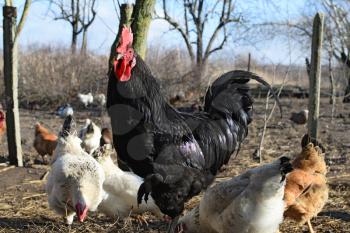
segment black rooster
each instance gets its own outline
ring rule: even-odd
[[[181,113],[167,103],[160,91],[159,85],[142,59],[135,54],[132,48],[132,34],[129,28],[124,27],[118,49],[114,67],[109,76],[107,104],[113,131],[113,141],[120,160],[124,162],[138,175],[145,178],[139,190],[138,197],[139,202],[150,194],[162,212],[174,218],[180,215],[184,208],[184,203],[192,197],[198,194],[209,185],[222,165],[228,162],[232,153],[237,151],[248,132],[248,125],[251,121],[252,107],[253,101],[249,93],[248,81],[254,79],[269,87],[271,87],[259,77],[249,72],[243,71],[231,71],[218,78],[212,85],[206,93],[204,111],[195,113]]]

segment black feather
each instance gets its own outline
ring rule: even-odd
[[[70,134],[72,129],[73,117],[70,115],[69,115],[65,118],[60,135],[61,137],[65,138]]]

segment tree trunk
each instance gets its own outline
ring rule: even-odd
[[[202,60],[200,60],[199,63],[195,64],[193,79],[193,83],[197,86],[202,87],[207,85],[209,80],[206,80],[205,78],[207,70],[207,62]]]
[[[154,10],[155,6],[155,0],[136,0],[136,1],[132,16],[133,21],[131,27],[134,34],[134,38],[133,47],[138,54],[141,58],[145,59],[147,47],[147,36],[150,24],[152,18],[152,14]]]
[[[120,7],[120,21],[119,26],[118,33],[111,47],[110,55],[109,60],[109,64],[108,71],[109,73],[113,66],[113,59],[115,58],[116,52],[116,47],[119,42],[119,38],[123,27],[125,25],[130,27],[131,23],[131,18],[133,10],[133,5],[131,4],[122,4]]]
[[[84,28],[83,33],[82,43],[81,48],[81,52],[80,50],[81,55],[86,55],[87,49],[87,28]]]
[[[329,52],[328,65],[329,76],[330,86],[330,91],[331,95],[330,100],[330,104],[334,104],[335,102],[335,94],[336,96],[335,89],[333,73],[332,56],[331,52],[330,54]],[[332,115],[333,117],[333,113],[332,111]]]
[[[77,38],[79,33],[78,33],[79,15],[79,0],[71,0],[72,14],[73,19],[72,22],[72,37],[71,48],[72,54],[74,54],[76,53],[77,45]],[[74,4],[75,2],[75,6]]]
[[[338,60],[339,60],[349,69],[347,70],[348,82],[345,91],[343,102],[346,103],[350,103],[350,66],[349,53],[342,52],[341,51],[340,56],[336,56]]]
[[[71,50],[72,54],[75,54],[76,53],[77,41],[77,34],[73,31],[72,35]]]
[[[348,82],[347,86],[345,90],[345,95],[343,101],[345,103],[350,103],[350,74],[348,74]]]

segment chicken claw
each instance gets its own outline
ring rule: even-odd
[[[175,233],[184,233],[185,231],[185,225],[182,223],[181,223],[177,225],[175,229]]]
[[[135,220],[141,225],[146,224],[144,225],[148,226],[148,222],[147,222],[146,218],[141,215],[138,215],[131,217],[135,219],[133,220]]]

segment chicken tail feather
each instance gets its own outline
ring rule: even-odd
[[[250,87],[246,84],[252,79],[262,84],[268,88],[274,97],[279,107],[282,117],[282,108],[278,97],[272,89],[272,87],[264,80],[259,76],[253,73],[246,71],[238,70],[234,70],[226,73],[221,76],[213,83],[209,89],[206,94],[205,100],[205,104],[204,108],[206,112],[217,112],[225,114],[231,114],[241,121],[245,122],[250,123],[251,119],[250,118],[253,101],[250,95],[249,91]],[[242,114],[242,109],[248,114],[248,119],[245,119]]]

